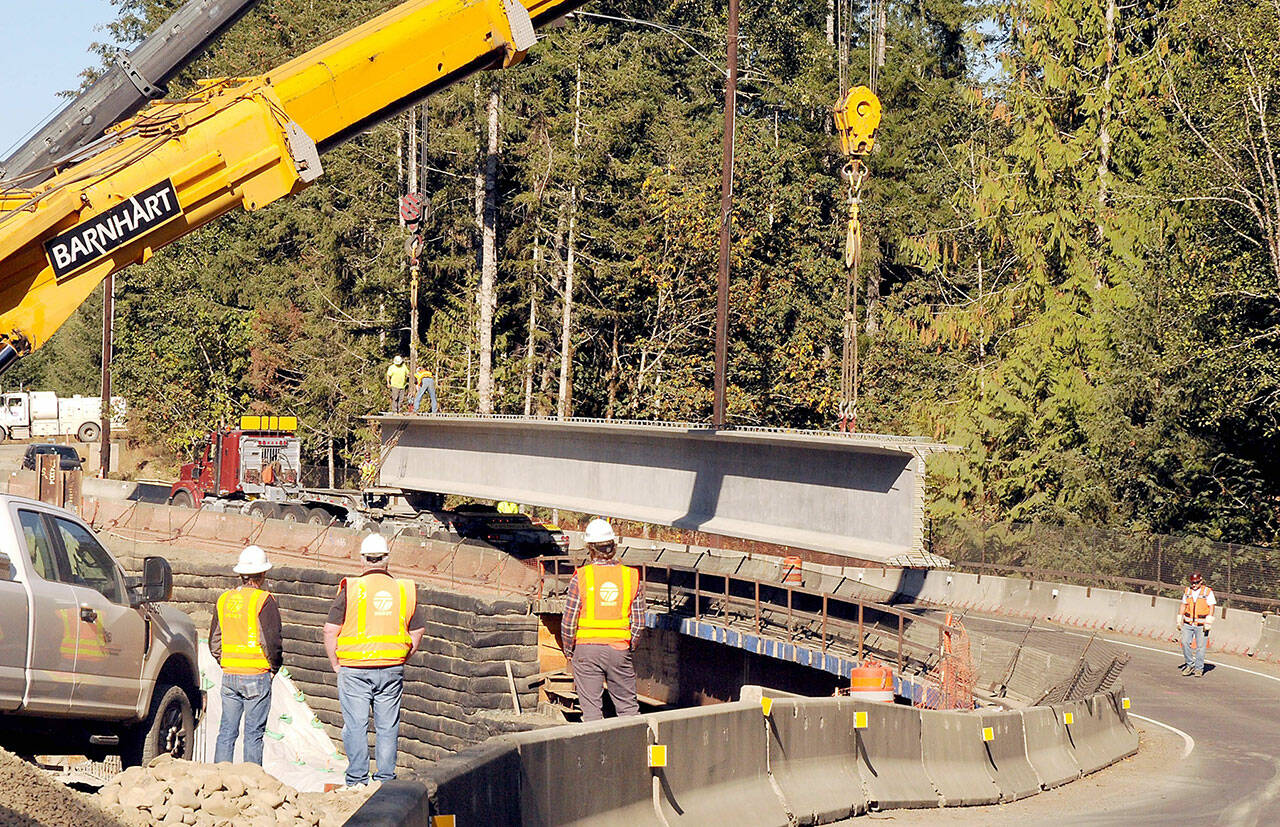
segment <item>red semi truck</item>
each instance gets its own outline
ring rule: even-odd
[[[430,537],[479,539],[519,556],[567,552],[568,538],[554,525],[532,521],[524,514],[500,512],[492,506],[468,503],[446,511],[443,494],[374,486],[356,490],[307,487],[301,484],[301,445],[295,416],[242,416],[238,428],[216,430],[195,445],[194,461],[184,464],[167,500],[171,505],[248,513],[256,516],[317,525],[339,524],[361,529],[384,525]]]

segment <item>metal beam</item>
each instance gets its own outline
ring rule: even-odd
[[[128,55],[120,54],[114,66],[109,68],[86,90],[66,106],[11,156],[0,163],[0,181],[22,178],[21,185],[28,190],[52,175],[54,163],[99,138],[106,128],[134,112],[149,100],[165,95],[164,84],[205,50],[211,42],[253,7],[260,0],[189,0]]]
[[[903,562],[924,552],[924,458],[930,453],[954,449],[917,438],[768,429],[719,430],[681,423],[620,423],[616,421],[454,416],[409,417],[389,415],[372,418],[380,424],[384,453],[379,482],[388,486],[565,509],[784,545],[879,562]]]

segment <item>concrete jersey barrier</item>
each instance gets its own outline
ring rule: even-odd
[[[758,701],[685,709],[497,737],[438,762],[426,770],[427,783],[420,794],[400,783],[376,792],[348,824],[425,825],[424,805],[433,817],[452,816],[454,825],[516,826],[689,824],[764,825],[820,824],[843,820],[867,810],[1012,801],[1081,777],[1080,754],[1090,768],[1119,760],[1136,749],[1136,738],[1115,691],[1056,709],[1044,706],[1009,712],[938,712],[838,698],[777,698],[766,716]],[[1060,723],[1063,710],[1073,714],[1071,725]],[[654,746],[665,747],[665,757],[650,756]],[[991,727],[992,739],[984,739],[982,727]]]
[[[847,699],[806,699],[773,700],[767,721],[768,737],[768,771],[777,787],[787,813],[800,825],[819,824],[865,814],[868,804],[854,748],[855,703]]]

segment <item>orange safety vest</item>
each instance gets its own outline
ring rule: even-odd
[[[590,563],[578,569],[579,589],[581,600],[581,607],[576,638],[577,643],[610,643],[631,641],[630,608],[638,590],[639,576],[635,569],[619,564]]]
[[[1183,622],[1198,625],[1203,625],[1206,618],[1210,616],[1213,610],[1207,601],[1207,597],[1213,594],[1212,590],[1207,587],[1201,586],[1197,596],[1193,600],[1191,587],[1185,588],[1181,609],[1181,617]]]
[[[416,382],[420,383],[424,380],[432,377],[432,372],[425,368],[419,368],[414,374],[414,378]]]
[[[412,643],[408,628],[416,606],[416,586],[412,580],[394,578],[383,572],[376,572],[359,577],[343,579],[346,590],[346,613],[338,635],[336,653],[340,665],[360,667],[378,667],[400,665],[407,660]]]
[[[259,612],[269,595],[267,591],[248,586],[243,586],[223,593],[216,602],[222,642],[221,666],[225,673],[243,675],[263,674],[270,671],[270,665],[262,648],[260,640]]]

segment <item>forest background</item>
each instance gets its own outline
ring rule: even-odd
[[[1280,135],[1280,6],[1200,0],[1038,0],[989,3],[959,0],[743,0],[734,194],[727,419],[734,424],[834,429],[839,413],[845,278],[841,260],[848,201],[830,111],[843,83],[865,83],[878,48],[867,21],[883,14],[885,41],[878,90],[886,111],[863,194],[864,262],[857,278],[859,430],[927,436],[963,447],[930,463],[935,518],[1093,525],[1270,546],[1277,539],[1280,474]],[[324,157],[326,176],[300,196],[255,214],[232,214],[118,278],[113,386],[132,406],[132,438],[181,455],[197,435],[248,410],[297,414],[310,462],[356,464],[370,437],[362,416],[385,408],[384,367],[417,336],[419,357],[436,373],[445,410],[706,422],[710,417],[725,29],[725,4],[686,0],[611,0],[546,31],[522,65],[461,83]],[[174,84],[187,89],[200,77],[257,73],[394,4],[384,0],[265,0]],[[80,394],[99,387],[101,290],[46,347],[6,380]],[[409,330],[409,278],[396,203],[416,175],[428,200],[418,330]],[[134,43],[175,9],[179,0],[118,0],[112,39]]]

